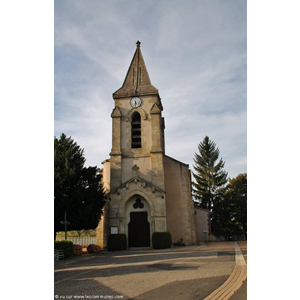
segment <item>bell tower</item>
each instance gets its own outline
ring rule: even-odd
[[[112,119],[112,147],[110,155],[111,157],[111,189],[116,188],[123,183],[133,177],[132,167],[136,164],[139,168],[139,176],[150,182],[164,190],[163,157],[165,151],[164,140],[164,120],[162,116],[163,107],[161,101],[158,91],[151,83],[140,47],[140,43],[138,40],[136,49],[122,87],[113,94],[115,105],[111,115]]]
[[[114,107],[111,115],[112,119],[112,148],[110,154],[110,159],[103,162],[105,173],[104,183],[109,201],[104,210],[104,214],[100,226],[100,239],[104,241],[102,245],[104,248],[106,237],[112,233],[125,233],[128,241],[128,247],[150,247],[152,232],[158,232],[167,231],[164,167],[165,146],[164,141],[164,120],[162,116],[163,105],[157,89],[151,83],[140,47],[139,40],[136,44],[136,49],[124,81],[122,87],[113,93]]]

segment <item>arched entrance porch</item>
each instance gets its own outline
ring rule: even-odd
[[[126,219],[127,229],[128,247],[150,247],[151,225],[150,227],[151,222],[151,218],[150,207],[148,203],[144,198],[139,195],[135,195],[129,199],[126,205]]]

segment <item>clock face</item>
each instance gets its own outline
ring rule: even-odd
[[[133,97],[132,99],[131,97],[130,103],[132,107],[139,107],[141,105],[142,101],[139,97]]]

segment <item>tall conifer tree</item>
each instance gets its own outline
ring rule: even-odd
[[[211,210],[214,202],[217,198],[221,189],[227,182],[227,177],[228,173],[224,169],[225,162],[221,158],[218,163],[219,154],[219,150],[214,142],[210,140],[207,135],[202,142],[198,145],[198,149],[199,153],[195,153],[194,160],[195,165],[193,165],[195,172],[193,172],[193,176],[196,182],[193,182],[193,195],[196,200],[197,205],[205,209]]]

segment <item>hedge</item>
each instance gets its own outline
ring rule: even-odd
[[[172,244],[172,240],[170,232],[154,232],[152,236],[152,245],[154,249],[160,249],[171,248]]]
[[[113,251],[126,250],[127,244],[127,239],[125,234],[110,234],[108,237],[107,243],[107,247],[108,251]]]
[[[73,256],[73,242],[71,241],[64,240],[62,241],[54,241],[54,249],[63,250],[64,252],[64,258],[68,258]]]

